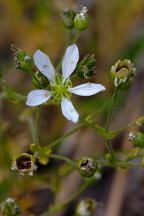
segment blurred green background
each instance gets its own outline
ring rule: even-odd
[[[97,71],[95,76],[92,81],[103,84],[107,87],[107,92],[90,97],[81,98],[79,97],[73,98],[75,106],[83,117],[90,113],[95,113],[105,102],[108,97],[112,94],[113,88],[110,78],[109,72],[111,65],[115,63],[118,59],[122,59],[126,57],[133,61],[137,69],[137,76],[132,87],[128,91],[120,93],[117,101],[117,105],[112,124],[112,128],[116,128],[134,120],[139,116],[143,115],[144,105],[143,101],[144,91],[144,23],[144,0],[83,0],[79,1],[73,0],[0,0],[0,68],[2,69],[3,77],[16,91],[26,95],[32,88],[30,77],[25,73],[14,68],[14,55],[9,46],[13,44],[32,55],[36,49],[40,49],[47,53],[55,65],[57,65],[66,47],[66,31],[63,26],[60,17],[61,10],[68,7],[78,11],[81,9],[81,5],[88,7],[90,18],[90,24],[89,29],[81,33],[78,43],[81,59],[88,53],[94,53],[97,61]],[[0,202],[9,196],[17,199],[25,213],[29,215],[39,215],[46,210],[53,201],[54,192],[57,192],[56,198],[57,202],[63,202],[69,194],[78,188],[81,182],[81,178],[78,173],[74,173],[62,178],[66,168],[63,163],[53,160],[46,166],[38,165],[38,172],[32,177],[22,177],[10,170],[12,156],[18,153],[25,152],[29,152],[29,146],[32,141],[28,125],[26,121],[22,120],[18,122],[14,120],[19,116],[30,115],[32,111],[22,103],[11,103],[6,100],[1,100],[0,113]],[[96,216],[143,216],[144,200],[143,201],[144,193],[143,187],[144,177],[142,169],[131,169],[128,171],[116,171],[107,168],[103,170],[102,177],[100,181],[89,188],[64,212],[59,215],[72,215],[77,201],[85,197],[89,196],[104,204],[100,207],[98,207],[95,213]],[[97,154],[105,150],[104,140],[97,135],[92,129],[86,127],[75,134],[63,142],[54,152],[76,159],[93,153]],[[40,140],[42,145],[46,145],[75,126],[75,125],[69,122],[61,115],[60,108],[56,106],[47,106],[42,109],[41,130]],[[126,132],[117,137],[113,144],[116,149],[126,149],[132,147],[127,141],[128,130]],[[97,117],[97,122],[104,125],[108,106],[107,106],[103,114]],[[78,80],[75,84],[82,81]]]

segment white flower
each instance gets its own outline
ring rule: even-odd
[[[79,120],[79,115],[75,109],[70,99],[72,93],[83,96],[90,96],[105,90],[105,88],[102,84],[88,83],[82,84],[75,87],[72,87],[72,83],[69,78],[70,76],[74,71],[78,62],[79,58],[79,52],[78,48],[75,44],[70,46],[66,49],[65,55],[62,62],[62,75],[56,73],[54,68],[48,56],[43,53],[42,51],[38,50],[35,52],[34,57],[34,61],[36,66],[43,75],[49,80],[50,84],[50,91],[41,89],[38,90],[34,90],[29,93],[28,96],[26,103],[29,106],[36,106],[46,102],[47,101],[51,98],[55,101],[59,101],[61,103],[61,107],[63,115],[69,120],[73,121],[75,123]]]

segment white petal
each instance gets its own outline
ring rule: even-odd
[[[43,75],[47,77],[50,81],[53,81],[55,77],[55,70],[48,56],[41,51],[39,50],[37,50],[34,55],[34,62],[36,66]]]
[[[45,102],[50,99],[51,95],[51,92],[46,90],[34,90],[32,91],[31,91],[28,95],[26,103],[26,105],[31,106],[36,106],[41,104]]]
[[[106,89],[103,85],[99,84],[91,83],[84,83],[86,84],[82,84],[72,88],[67,89],[72,93],[82,96],[90,96],[95,94],[101,91],[104,91]]]
[[[72,100],[66,99],[68,98],[63,98],[61,102],[61,107],[63,115],[69,120],[75,123],[78,121],[79,117],[79,115],[75,109],[71,101]]]
[[[66,80],[68,77],[69,79],[69,77],[75,69],[78,61],[79,59],[79,51],[77,45],[73,44],[75,45],[68,46],[68,48],[66,50],[64,58],[62,64],[62,70],[63,80]]]

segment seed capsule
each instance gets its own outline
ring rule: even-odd
[[[79,170],[82,176],[85,177],[92,177],[95,173],[97,169],[97,164],[96,160],[92,157],[83,157],[79,162],[78,164],[79,168]]]
[[[13,157],[13,161],[11,169],[13,170],[17,170],[21,175],[29,174],[27,175],[33,175],[33,170],[34,172],[37,168],[37,166],[35,164],[35,157],[33,155],[26,153],[21,153],[23,154],[19,154]]]
[[[130,87],[133,81],[133,79],[136,73],[136,69],[133,67],[133,63],[129,60],[128,59],[124,59],[123,61],[119,60],[111,67],[111,71],[110,72],[114,81],[114,85],[120,89],[118,90],[125,90]]]

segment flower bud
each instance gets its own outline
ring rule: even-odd
[[[37,168],[37,166],[35,164],[36,161],[34,156],[30,154],[26,153],[21,153],[23,154],[19,154],[13,157],[12,167],[11,168],[12,170],[16,170],[22,175],[23,175],[27,174],[31,176],[32,174],[33,176],[33,170],[34,172]]]
[[[61,16],[64,26],[69,29],[75,28],[74,27],[74,21],[75,15],[76,15],[74,10],[67,8],[66,8],[61,12]]]
[[[18,216],[22,215],[20,213],[20,209],[16,201],[12,198],[7,198],[4,202],[0,204],[0,215],[7,216]]]
[[[111,67],[111,71],[110,72],[114,81],[114,85],[120,89],[118,90],[125,90],[130,87],[133,81],[134,75],[136,74],[136,70],[133,66],[133,62],[132,64],[131,61],[127,59],[123,59],[125,60],[119,60]]]
[[[33,57],[29,56],[27,53],[22,50],[18,48],[14,45],[11,45],[11,50],[14,51],[15,55],[15,65],[16,69],[20,69],[24,71],[24,72],[28,72],[32,73],[31,72],[34,67],[34,62]]]
[[[35,72],[33,79],[32,80],[33,85],[37,88],[42,88],[40,87],[46,88],[48,86],[49,82],[48,80],[41,72],[37,71],[36,70],[36,74]]]
[[[130,133],[128,139],[128,140],[132,142],[134,146],[139,147],[144,147],[144,133],[138,131],[134,131]]]
[[[97,205],[95,200],[90,198],[86,198],[88,199],[81,200],[78,204],[76,210],[76,216],[92,216],[96,208],[96,204]]]
[[[92,77],[95,73],[96,67],[96,60],[94,59],[94,55],[89,54],[85,56],[82,61],[78,64],[76,72],[78,74],[76,75],[84,79],[88,79]]]
[[[87,13],[87,10],[89,10],[85,7],[83,7],[81,11],[80,10],[80,14],[79,12],[75,17],[74,22],[75,29],[80,30],[78,31],[83,31],[87,29],[89,24],[89,17]]]
[[[84,157],[80,160],[78,164],[79,168],[79,170],[82,176],[85,177],[92,177],[95,173],[97,169],[97,164],[96,160],[92,157],[85,156],[87,157]]]

